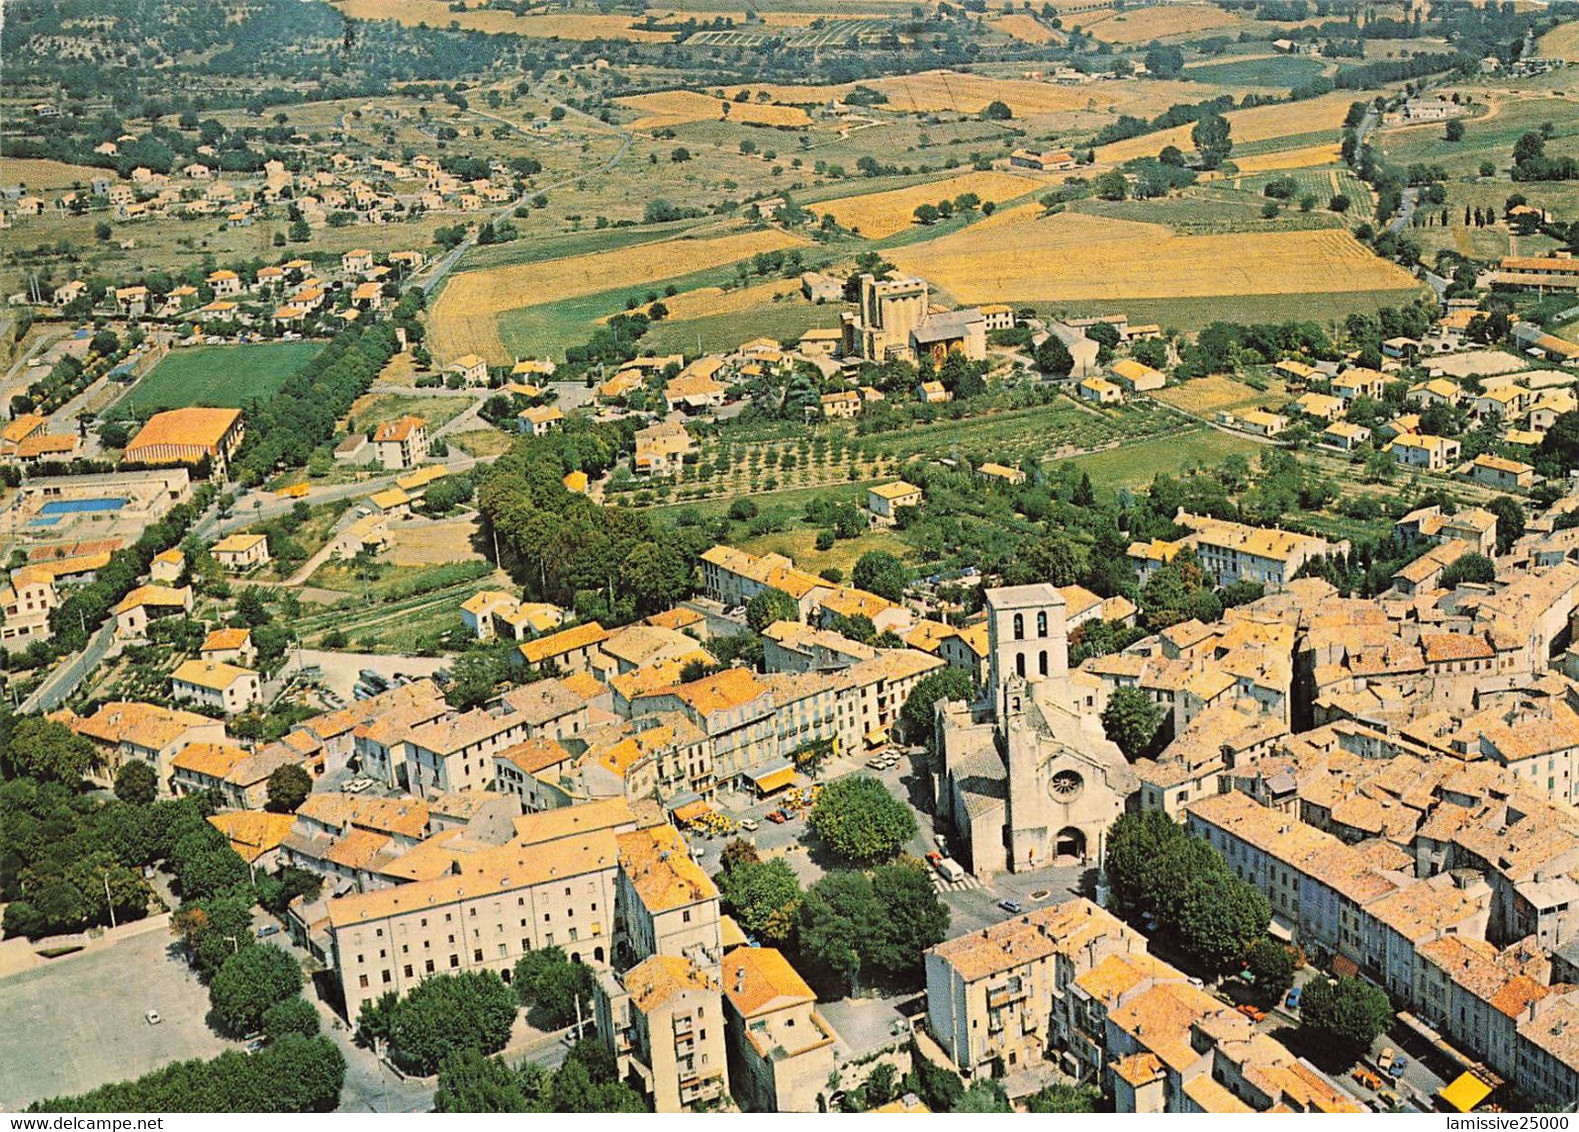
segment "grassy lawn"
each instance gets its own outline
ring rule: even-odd
[[[322,345],[315,342],[283,342],[236,346],[206,346],[177,350],[166,357],[128,393],[122,404],[135,412],[150,412],[201,404],[216,407],[240,408],[248,402],[272,395],[289,375],[315,355]]]
[[[896,534],[888,530],[874,530],[855,539],[836,541],[833,548],[827,551],[816,551],[815,542],[818,532],[814,529],[806,528],[754,537],[742,543],[741,548],[755,554],[777,553],[790,558],[803,570],[816,574],[830,567],[840,569],[848,580],[857,560],[865,553],[876,550],[887,551],[903,559],[913,554],[913,549]]]
[[[394,420],[409,414],[420,418],[427,424],[430,434],[465,410],[473,401],[472,397],[463,395],[427,397],[388,393],[363,396],[353,405],[349,418],[351,432],[365,432],[386,421]]]
[[[781,341],[795,341],[813,327],[827,326],[830,318],[829,308],[797,299],[792,301],[768,302],[743,312],[712,315],[686,320],[666,320],[653,326],[641,340],[642,349],[654,349],[660,355],[669,353],[722,352],[734,349],[749,337],[766,337]]]
[[[1250,86],[1289,89],[1314,79],[1327,69],[1322,61],[1308,57],[1280,56],[1273,58],[1234,61],[1191,67],[1185,71],[1185,76],[1196,81],[1226,86]]]
[[[457,270],[461,271],[509,266],[608,251],[669,238],[699,225],[704,221],[690,220],[649,226],[608,228],[540,235],[534,232],[530,237],[484,247],[474,247],[467,252]]]
[[[883,478],[816,487],[787,489],[770,492],[751,493],[750,498],[761,511],[785,507],[798,515],[811,499],[822,497],[835,501],[848,500],[864,502],[866,488],[874,483],[889,481],[892,477]],[[725,495],[709,499],[660,505],[649,509],[656,516],[672,519],[678,513],[688,511],[694,513],[703,520],[714,519],[726,514],[738,496]]]
[[[492,459],[509,450],[513,441],[509,436],[497,429],[483,428],[456,433],[445,438],[454,447],[458,447],[468,455],[481,459]]]
[[[1129,438],[1136,438],[1177,427],[1184,422],[1169,412],[1143,403],[1105,410],[1087,409],[1062,396],[1048,405],[986,413],[956,420],[951,419],[861,439],[862,448],[898,459],[914,457],[934,459],[957,455],[1013,465],[1028,455],[1057,457],[1059,448],[1088,449]]]
[[[1234,455],[1241,455],[1253,459],[1264,447],[1247,439],[1213,429],[1201,428],[1191,431],[1139,442],[1099,453],[1078,457],[1072,462],[1080,469],[1089,474],[1095,486],[1111,490],[1145,487],[1159,474],[1176,475],[1193,466],[1213,466]]]

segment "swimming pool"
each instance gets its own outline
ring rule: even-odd
[[[43,504],[39,513],[43,515],[60,515],[109,511],[118,511],[126,505],[128,501],[125,497],[108,497],[103,498],[72,500],[55,500]]]

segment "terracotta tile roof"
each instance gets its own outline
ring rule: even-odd
[[[600,643],[611,635],[599,623],[595,621],[522,643],[518,648],[528,664],[535,665],[547,660]]]
[[[142,450],[161,446],[194,447],[204,449],[211,453],[217,452],[219,445],[241,416],[240,409],[225,409],[190,407],[158,413],[151,417],[126,448],[124,458],[134,462]]]
[[[665,825],[620,835],[618,839],[620,861],[623,872],[649,912],[656,913],[703,901],[717,899],[719,893],[714,883],[694,860],[679,832],[671,826]]]
[[[171,761],[171,768],[224,781],[234,768],[246,760],[251,753],[239,746],[208,743],[195,743],[189,745],[176,754]]]
[[[716,992],[717,986],[688,959],[673,956],[655,955],[625,973],[623,983],[635,1007],[645,1014],[665,1005],[677,996],[688,991]]]
[[[786,1007],[815,1000],[815,994],[780,951],[773,948],[739,947],[728,953],[722,962],[721,979],[724,992],[737,1011],[746,1019]]]

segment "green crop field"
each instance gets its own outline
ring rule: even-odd
[[[1234,455],[1251,457],[1260,452],[1263,446],[1243,437],[1208,428],[1201,428],[1187,432],[1137,442],[1106,451],[1076,458],[1073,462],[1079,469],[1089,474],[1095,486],[1112,490],[1143,487],[1160,474],[1178,475],[1188,468],[1213,466]]]
[[[1196,81],[1223,86],[1248,86],[1290,89],[1322,75],[1328,66],[1320,60],[1307,57],[1279,56],[1272,58],[1234,61],[1191,67],[1185,71],[1185,76]]]
[[[139,413],[198,405],[232,408],[242,407],[249,402],[272,395],[287,377],[317,353],[321,344],[312,342],[286,342],[236,346],[206,346],[179,350],[166,357],[128,393],[121,406]]]

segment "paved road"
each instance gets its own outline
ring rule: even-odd
[[[1403,190],[1401,194],[1401,204],[1398,212],[1388,224],[1388,231],[1397,234],[1408,228],[1412,221],[1418,200],[1418,192],[1416,188],[1410,187]]]
[[[114,636],[115,621],[112,616],[90,639],[85,648],[76,653],[66,662],[56,667],[24,702],[21,709],[24,713],[39,710],[50,711],[71,696],[82,681],[117,645]]]

